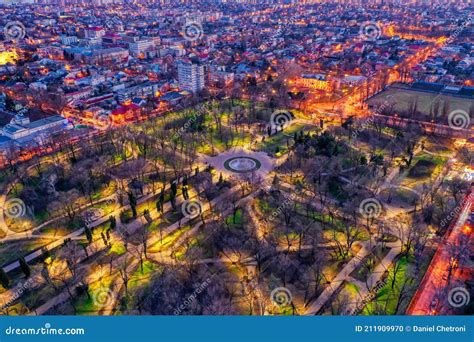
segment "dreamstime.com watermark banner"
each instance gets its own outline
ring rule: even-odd
[[[278,342],[343,341],[386,342],[397,341],[436,342],[440,341],[473,342],[473,316],[467,316],[310,316],[259,317],[253,316],[224,317],[194,316],[128,316],[100,317],[84,316],[13,317],[1,316],[0,321],[0,342],[19,341],[55,341],[120,342],[124,341],[157,342],[204,342]]]
[[[85,328],[60,328],[54,327],[49,323],[45,323],[44,326],[36,327],[30,327],[29,325],[26,327],[13,326],[9,326],[3,330],[6,336],[66,336],[85,335]]]

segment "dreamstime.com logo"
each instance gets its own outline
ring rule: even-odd
[[[206,288],[210,285],[211,281],[214,276],[214,274],[209,277],[196,288],[191,295],[188,296],[174,311],[174,315],[179,315],[196,301],[199,295],[200,294],[205,291]]]
[[[193,219],[201,215],[203,211],[201,202],[200,202],[196,200],[188,200],[184,201],[181,207],[181,211],[184,216],[190,219]]]
[[[372,114],[369,118],[362,122],[361,126],[352,132],[352,138],[355,139],[357,138],[359,134],[368,128],[375,123],[375,115],[381,115],[383,114],[385,110],[389,109],[392,104],[393,104],[393,96],[394,95],[391,94],[387,95],[383,103],[379,106],[377,108]]]
[[[204,31],[202,26],[199,22],[193,21],[187,21],[183,26],[181,32],[184,38],[185,39],[191,42],[193,42],[203,37]]]
[[[270,297],[273,303],[278,306],[280,307],[284,307],[292,303],[292,294],[290,290],[285,287],[280,287],[276,288],[271,292]]]
[[[293,115],[288,111],[282,110],[278,110],[274,112],[273,112],[270,119],[270,125],[273,129],[284,128],[288,126],[291,122],[293,119]]]
[[[369,198],[364,200],[360,203],[359,210],[360,214],[366,218],[370,219],[374,219],[380,216],[382,212],[382,205],[380,201],[378,199],[374,198]]]
[[[64,328],[66,329],[58,328],[52,328],[50,323],[45,323],[44,327],[36,328],[17,328],[9,326],[9,327],[5,329],[5,334],[8,335],[85,335],[85,329],[81,328]]]
[[[367,21],[362,24],[359,31],[360,36],[364,39],[370,41],[375,41],[380,38],[382,34],[382,30],[381,26],[377,23],[372,21]]]
[[[92,300],[95,306],[99,308],[104,308],[112,306],[115,302],[115,296],[113,292],[109,289],[107,288],[100,288],[92,292]]]
[[[448,121],[449,127],[455,130],[457,130],[468,129],[470,125],[470,117],[468,113],[466,111],[462,110],[453,110],[448,116]]]
[[[272,212],[272,214],[264,218],[263,221],[268,224],[276,218],[283,213],[283,210],[293,205],[300,194],[300,190],[296,188],[296,191],[291,193],[289,196],[285,196],[285,200],[281,203],[277,209]]]
[[[448,302],[451,307],[455,308],[459,308],[463,306],[468,305],[470,302],[470,294],[468,290],[466,288],[462,287],[456,287],[452,289],[451,289],[448,294]]]
[[[440,227],[443,228],[452,221],[454,217],[455,217],[461,212],[465,205],[467,203],[472,200],[473,200],[474,196],[474,194],[470,194],[465,198],[452,210],[450,212],[446,217],[441,220]]]
[[[5,216],[13,219],[22,217],[26,215],[26,211],[27,209],[25,204],[21,199],[17,198],[14,198],[7,200],[1,208]]]
[[[99,114],[94,115],[94,120],[100,128],[106,130],[110,129],[113,125],[113,121],[111,116],[106,114],[101,113]]]
[[[7,218],[12,219],[17,219],[27,216],[27,214],[33,215],[33,210],[27,207],[25,203],[19,198],[12,198],[7,200],[2,204],[0,202],[0,229],[7,226],[6,221]]]
[[[30,278],[22,284],[20,283],[13,292],[15,292],[13,294],[5,304],[1,307],[0,306],[0,311],[3,311],[7,309],[19,298],[23,295],[23,293],[30,289],[34,282],[33,278]]]
[[[26,29],[24,25],[24,24],[19,21],[13,21],[7,23],[4,28],[4,32],[5,40],[15,41],[20,40],[24,38],[26,34]]]
[[[192,116],[187,120],[185,124],[176,131],[172,139],[175,140],[179,138],[187,131],[198,121],[200,117],[204,116],[209,112],[209,108],[208,108],[204,105],[198,105]]]

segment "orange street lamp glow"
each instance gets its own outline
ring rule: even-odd
[[[469,225],[465,225],[463,229],[463,233],[466,235],[470,235],[472,231],[472,229]]]

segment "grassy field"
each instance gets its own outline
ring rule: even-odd
[[[447,121],[447,117],[449,113],[455,110],[462,110],[468,113],[470,112],[470,108],[474,105],[474,101],[472,99],[456,97],[452,96],[440,95],[433,93],[418,91],[392,86],[368,100],[368,103],[376,108],[380,108],[385,103],[393,104],[393,111],[403,116],[405,114],[409,112],[410,105],[415,101],[417,101],[417,113],[427,120],[432,118],[431,112],[434,111],[434,116],[442,120],[439,121]],[[437,112],[434,110],[436,106],[435,103],[439,103]]]
[[[284,154],[288,151],[288,145],[291,146],[294,144],[294,136],[295,132],[299,132],[304,131],[304,132],[313,131],[316,127],[301,123],[295,123],[290,126],[285,128],[284,131],[278,133],[270,137],[266,136],[264,141],[259,142],[256,146],[257,149],[268,153],[273,154],[278,157]]]
[[[408,260],[405,256],[396,263],[399,269],[395,277],[394,285],[392,290],[392,282],[394,275],[394,266],[390,269],[386,285],[377,292],[375,300],[367,305],[362,311],[362,315],[371,315],[375,310],[377,306],[385,307],[386,313],[388,315],[392,315],[396,314],[395,310],[397,305],[397,301],[402,287],[406,277],[406,273],[408,265]]]
[[[173,232],[173,233],[166,235],[163,236],[163,240],[161,242],[161,239],[152,245],[148,247],[148,252],[151,253],[157,253],[162,252],[172,247],[175,242],[185,233],[191,229],[191,227],[190,226],[186,226],[182,228]],[[157,231],[155,237],[159,237],[160,235]]]
[[[413,159],[412,166],[409,171],[407,175],[400,185],[407,186],[413,188],[422,183],[427,182],[431,179],[438,177],[448,159],[444,157],[432,156],[427,154],[424,154],[417,156]]]

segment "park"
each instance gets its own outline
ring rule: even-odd
[[[376,123],[364,124],[348,119],[340,126],[317,124],[298,110],[271,110],[261,102],[223,99],[207,101],[148,121],[110,129],[77,144],[71,144],[65,135],[55,137],[58,151],[23,164],[10,166],[0,179],[4,194],[0,199],[4,211],[0,228],[0,312],[9,315],[174,315],[347,315],[404,314],[436,249],[435,241],[447,230],[440,223],[458,203],[469,184],[449,175],[456,166],[453,160],[472,158],[472,152],[448,139],[380,126]],[[457,252],[466,246],[455,246],[453,253]]]

